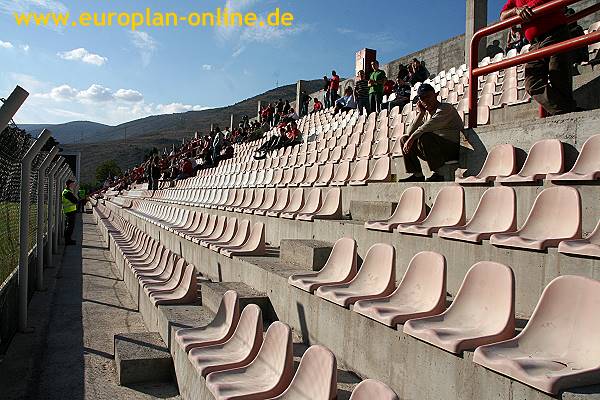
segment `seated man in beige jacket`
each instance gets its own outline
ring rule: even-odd
[[[464,124],[455,108],[451,104],[439,102],[435,90],[430,84],[423,84],[418,88],[417,103],[417,115],[405,134],[401,138],[403,156],[406,172],[412,175],[399,181],[404,182],[421,182],[426,181],[418,158],[427,162],[430,170],[435,173],[426,180],[430,182],[443,181],[444,177],[437,171],[449,161],[457,161],[459,157],[460,133],[463,129]]]

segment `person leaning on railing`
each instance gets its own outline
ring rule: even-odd
[[[573,95],[573,68],[572,57],[570,53],[561,53],[542,59],[528,62],[525,67],[525,84],[527,92],[551,115],[557,115],[576,111],[577,107]],[[501,20],[505,20],[518,15],[523,21],[522,26],[527,39],[532,45],[530,50],[536,50],[565,41],[571,38],[564,9],[559,9],[536,19],[533,9],[552,0],[508,0],[501,12]]]
[[[78,206],[81,201],[75,194],[75,182],[72,180],[67,180],[61,196],[62,209],[65,216],[65,227],[64,234],[65,244],[66,246],[77,244],[72,238],[77,210]]]

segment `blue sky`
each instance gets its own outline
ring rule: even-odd
[[[386,62],[464,32],[465,3],[461,0],[431,0],[427,1],[383,0],[375,3],[355,0],[300,0],[286,1],[264,0],[221,0],[189,1],[131,0],[109,1],[0,0],[0,97],[7,97],[17,83],[32,94],[16,117],[16,123],[59,123],[74,120],[90,120],[112,125],[148,115],[177,112],[229,105],[275,87],[304,79],[316,79],[335,68],[342,77],[352,75],[355,51],[365,47],[377,48],[379,61]],[[292,28],[232,28],[188,27],[166,28],[144,27],[133,33],[127,28],[117,26],[100,28],[69,27],[65,28],[17,27],[12,16],[14,10],[47,12],[68,10],[72,16],[82,12],[141,11],[147,7],[159,11],[187,14],[192,11],[209,11],[226,6],[243,11],[253,11],[262,16],[277,7],[295,14]],[[490,19],[496,19],[504,0],[489,0]]]

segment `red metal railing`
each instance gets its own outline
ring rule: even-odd
[[[478,77],[532,61],[542,59],[553,55],[571,51],[600,41],[600,31],[595,32],[546,47],[481,67],[478,66],[480,41],[485,37],[523,23],[522,19],[518,15],[477,31],[472,38],[470,49],[469,84],[469,92],[468,109],[469,113],[468,124],[469,128],[477,127]],[[565,8],[582,0],[554,0],[534,9],[534,19],[538,19],[561,8]],[[600,10],[600,2],[568,17],[568,23],[574,22]]]

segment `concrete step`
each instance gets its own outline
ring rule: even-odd
[[[306,240],[287,239],[281,240],[280,247],[280,257],[282,261],[299,267],[314,271],[319,271],[325,264],[332,250],[332,245],[330,242],[315,240]]]
[[[155,332],[146,332],[144,333],[127,333],[114,335],[114,350],[118,381],[121,386],[142,383],[171,382],[174,375],[173,359],[159,333]]]
[[[379,201],[350,201],[350,211],[353,221],[364,221],[383,220],[389,218],[392,214],[397,206],[397,202]]]
[[[264,319],[271,319],[268,317],[273,315],[272,307],[269,298],[266,294],[260,292],[241,282],[203,282],[201,285],[201,291],[202,305],[206,307],[211,311],[216,314],[218,310],[221,300],[225,292],[229,290],[235,290],[239,296],[240,309],[242,310],[247,304],[257,304],[262,310]]]

